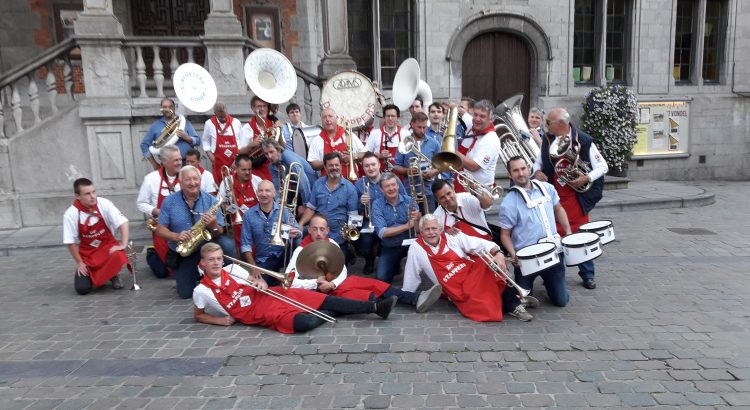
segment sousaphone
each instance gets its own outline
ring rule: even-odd
[[[293,65],[283,54],[273,49],[267,48],[261,48],[254,51],[247,56],[244,66],[244,72],[246,81],[252,92],[257,96],[270,104],[282,104],[288,101],[295,95],[297,88],[297,76]]]
[[[399,67],[394,77],[392,99],[393,103],[402,111],[407,110],[418,96],[422,99],[424,109],[426,110],[433,102],[432,92],[428,84],[424,81],[420,79],[420,66],[416,59],[412,58],[407,58]]]

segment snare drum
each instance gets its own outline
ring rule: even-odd
[[[320,104],[322,109],[331,108],[336,112],[338,121],[342,125],[342,118],[350,120],[352,127],[365,126],[368,120],[374,116],[377,102],[377,94],[371,80],[362,73],[351,70],[347,70],[336,73],[326,81],[321,91]]]
[[[527,246],[516,252],[520,269],[523,276],[526,276],[535,273],[553,266],[560,262],[559,257],[556,251],[555,243],[545,242]]]
[[[615,240],[615,236],[612,222],[608,220],[602,220],[598,221],[594,221],[581,225],[578,232],[589,232],[598,234],[600,238],[601,245],[605,245]]]
[[[569,235],[562,238],[562,244],[564,252],[566,266],[575,266],[594,259],[602,254],[600,239],[599,234],[588,232],[580,232]]]

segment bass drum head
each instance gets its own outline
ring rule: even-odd
[[[173,77],[173,85],[176,96],[180,102],[188,109],[196,113],[202,113],[212,110],[217,100],[217,88],[215,83],[208,71],[199,65],[194,63],[186,63],[179,66],[175,71]]]
[[[245,61],[244,68],[245,79],[252,92],[260,98],[270,104],[282,104],[290,100],[296,92],[297,88],[297,76],[293,65],[283,54],[273,49],[267,48],[256,49],[256,50],[249,54]]]
[[[322,88],[320,101],[321,109],[332,108],[336,113],[339,124],[343,124],[345,118],[349,120],[352,128],[363,126],[374,116],[377,102],[377,95],[370,79],[361,73],[352,70],[338,72],[328,79]]]

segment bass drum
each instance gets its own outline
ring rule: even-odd
[[[364,127],[368,120],[373,118],[377,105],[377,92],[370,79],[360,72],[348,70],[336,73],[326,81],[322,88],[320,101],[321,109],[331,108],[336,112],[338,123],[344,125],[344,119],[350,120],[351,128]]]
[[[321,134],[323,128],[319,126],[308,126],[310,127],[299,128],[295,128],[292,134],[293,151],[305,159],[307,158],[308,149],[314,138]]]

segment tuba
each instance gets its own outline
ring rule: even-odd
[[[590,181],[586,184],[578,187],[574,187],[568,183],[592,171],[590,164],[580,158],[580,153],[574,146],[569,136],[563,136],[555,139],[550,145],[549,150],[551,159],[554,161],[554,169],[555,175],[567,183],[571,188],[580,193],[588,191],[593,186],[593,181]]]
[[[178,129],[179,130],[185,131],[186,121],[184,115],[176,115],[174,111],[161,109],[160,111],[162,114],[171,113],[171,118],[158,137],[154,140],[149,148],[149,151],[152,155],[157,156],[161,148],[167,145],[172,145],[176,144],[179,138],[177,134]]]
[[[182,241],[177,244],[176,250],[181,256],[186,257],[192,254],[202,242],[211,240],[212,238],[211,234],[206,228],[205,224],[199,219],[190,229],[191,237],[188,241]],[[217,215],[219,208],[223,202],[223,198],[219,198],[217,202],[210,207],[205,213],[213,216]]]
[[[531,169],[540,151],[535,143],[522,137],[524,135],[531,135],[526,122],[522,116],[520,107],[523,99],[523,94],[517,94],[507,99],[495,108],[495,113],[502,122],[495,126],[495,131],[499,137],[501,146],[500,157],[505,165],[512,157],[517,156],[523,157]]]

